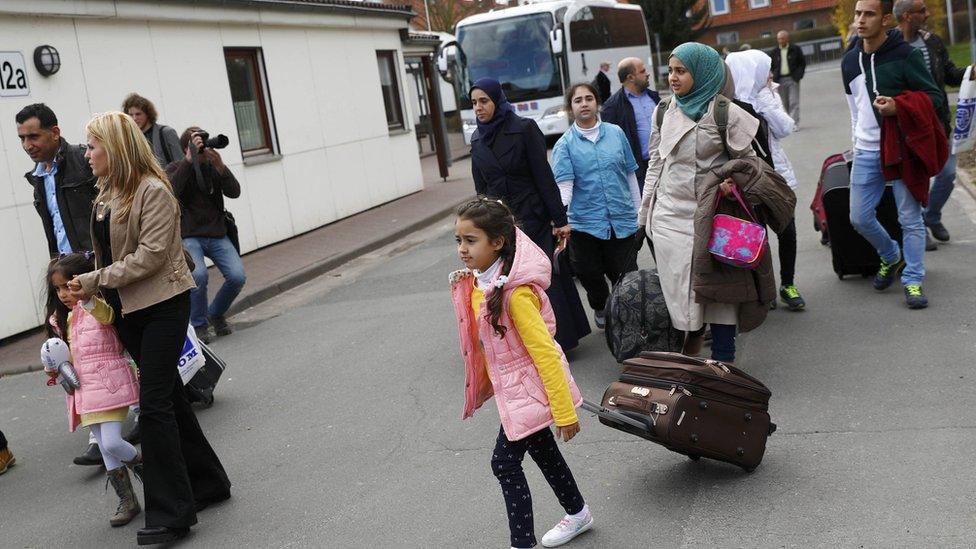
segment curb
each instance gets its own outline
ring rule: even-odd
[[[462,204],[471,199],[473,195],[462,200],[452,203],[414,222],[382,235],[378,235],[354,249],[314,263],[273,281],[269,284],[236,301],[228,311],[227,316],[232,316],[275,297],[361,256],[365,255],[388,244],[391,239],[399,239],[434,224],[452,213]],[[32,363],[22,365],[4,373],[0,377],[20,374],[42,370],[40,363]],[[33,334],[31,330],[24,335]]]
[[[232,316],[281,294],[361,256],[365,255],[388,244],[391,239],[398,239],[431,225],[453,212],[462,204],[468,201],[472,197],[468,197],[463,200],[449,205],[417,221],[367,242],[355,249],[317,262],[293,272],[272,282],[268,285],[235,302],[228,311],[227,316]]]
[[[975,202],[976,200],[976,186],[974,188],[972,176],[967,169],[957,167],[957,177],[963,185],[959,186],[972,197]]]

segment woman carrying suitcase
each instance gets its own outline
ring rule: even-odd
[[[725,84],[725,65],[715,49],[702,44],[691,42],[676,47],[669,61],[669,83],[675,98],[657,107],[667,109],[663,117],[655,116],[662,123],[652,133],[648,171],[638,221],[645,227],[653,242],[663,292],[674,327],[687,332],[683,353],[694,356],[701,351],[705,323],[710,324],[712,335],[712,359],[730,362],[734,361],[739,308],[737,303],[697,303],[692,281],[692,263],[695,238],[695,217],[699,207],[699,187],[711,170],[723,166],[730,158],[755,157],[752,141],[760,122],[735,104],[728,105],[727,135],[725,144],[719,132],[714,112],[715,99]],[[731,192],[731,179],[721,184],[723,195]]]
[[[570,231],[566,213],[547,158],[545,138],[533,119],[519,117],[513,110],[497,80],[490,78],[481,78],[474,83],[470,95],[477,119],[478,128],[472,136],[471,147],[472,173],[477,194],[502,200],[514,213],[521,229],[551,258],[555,250],[557,238],[564,241],[569,238]],[[566,269],[554,274],[547,292],[555,314],[557,323],[556,340],[565,351],[577,347],[578,341],[591,332],[581,300],[570,272]]]

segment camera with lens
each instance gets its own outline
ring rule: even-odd
[[[194,133],[201,138],[203,142],[203,148],[220,149],[225,148],[229,145],[229,140],[227,136],[223,134],[219,134],[213,137],[210,137],[209,133],[203,130]]]

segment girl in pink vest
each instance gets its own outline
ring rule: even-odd
[[[513,548],[528,548],[536,545],[531,497],[521,463],[526,451],[537,464],[568,514],[541,539],[546,548],[564,544],[591,527],[594,521],[549,427],[555,423],[557,436],[569,441],[581,430],[575,410],[583,400],[570,372],[565,355],[554,339],[556,328],[555,317],[545,293],[551,278],[551,261],[516,225],[512,212],[499,201],[480,198],[459,207],[455,229],[459,257],[467,268],[452,273],[450,279],[465,368],[465,401],[462,419],[467,418],[493,395],[502,423],[490,465],[502,488]]]
[[[111,526],[124,526],[141,512],[126,466],[132,467],[136,476],[140,476],[142,459],[137,449],[122,438],[122,423],[125,419],[130,405],[139,403],[139,386],[135,372],[113,326],[114,310],[97,296],[84,303],[73,298],[67,287],[68,281],[81,274],[95,270],[90,252],[69,254],[52,262],[47,274],[48,290],[47,310],[49,315],[49,335],[58,336],[45,343],[41,352],[43,362],[56,368],[53,358],[53,348],[66,341],[70,349],[72,362],[80,384],[66,399],[70,432],[80,426],[89,427],[96,438],[106,469],[108,478],[120,500],[116,511],[110,519]]]

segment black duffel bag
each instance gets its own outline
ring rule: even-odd
[[[646,351],[681,352],[685,332],[675,329],[672,325],[656,269],[647,269],[625,273],[614,286],[605,308],[605,335],[609,349],[619,363]]]

